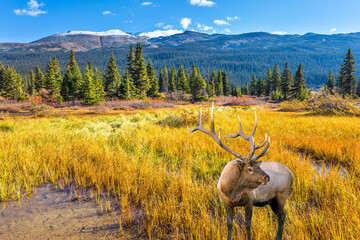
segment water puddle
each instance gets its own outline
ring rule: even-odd
[[[61,192],[50,185],[47,185],[39,189],[30,198],[23,199],[19,202],[5,203],[0,203],[0,239],[5,239],[9,240],[16,239],[109,239],[140,239],[134,234],[130,233],[123,233],[119,236],[119,217],[116,205],[111,203],[112,213],[104,213],[94,199],[90,198],[90,194],[79,195],[76,199],[70,191],[65,191]]]

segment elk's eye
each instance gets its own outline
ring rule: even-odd
[[[249,167],[248,170],[251,174],[253,172],[253,168]]]

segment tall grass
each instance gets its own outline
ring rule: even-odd
[[[198,115],[198,109],[182,110],[169,112],[143,113],[131,116],[98,117],[94,116],[80,118],[6,119],[2,121],[0,131],[0,201],[19,199],[32,193],[41,184],[49,182],[62,186],[73,184],[82,189],[86,188],[99,195],[118,200],[120,207],[120,220],[122,227],[136,226],[142,235],[152,239],[225,239],[227,231],[225,210],[217,195],[216,184],[223,167],[232,157],[215,144],[212,139],[201,133],[188,133],[182,120],[193,126]],[[260,112],[258,114],[258,127],[255,139],[258,143],[262,142],[265,132],[271,136],[271,144],[269,152],[262,161],[279,161],[291,169],[295,177],[293,192],[286,206],[288,216],[285,226],[284,239],[360,239],[360,119],[352,117],[333,117],[307,116],[301,113]],[[253,112],[236,108],[215,108],[215,122],[217,130],[223,134],[238,132],[237,114],[241,116],[245,131],[250,132],[253,126]],[[274,239],[277,222],[269,207],[254,209],[252,231],[253,239]],[[224,144],[245,155],[250,151],[247,141],[238,139],[224,139]],[[326,177],[311,166],[314,159],[333,163]],[[245,237],[245,230],[235,223],[234,230],[234,239]],[[240,222],[244,209],[239,209],[236,219]],[[345,168],[346,175],[342,177],[339,165]],[[205,109],[204,115],[209,116],[209,109]]]

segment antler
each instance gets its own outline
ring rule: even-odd
[[[245,135],[244,131],[243,130],[241,121],[239,115],[238,117],[240,124],[240,132],[236,133],[232,135],[228,135],[225,137],[230,138],[235,138],[239,136],[240,136],[249,141],[251,148],[250,155],[245,158],[248,160],[255,161],[266,154],[268,153],[270,142],[270,137],[268,138],[266,133],[265,135],[265,139],[263,143],[258,146],[255,146],[254,139],[253,137],[255,133],[257,125],[257,116],[255,111],[255,122],[253,130],[250,136]],[[261,148],[265,145],[266,141],[267,143],[264,149],[260,154],[256,155],[254,155],[255,150]]]
[[[220,132],[218,137],[216,133],[215,134],[214,119],[214,103],[212,104],[211,121],[211,127],[210,131],[205,129],[202,125],[202,112],[200,108],[200,122],[199,126],[193,129],[192,130],[188,128],[188,131],[192,133],[198,130],[212,137],[218,145],[238,158],[239,158],[245,161],[249,159],[247,157],[237,153],[232,150],[223,144],[220,139]]]

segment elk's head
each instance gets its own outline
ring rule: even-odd
[[[256,130],[257,124],[257,118],[255,112],[255,124],[252,132],[250,136],[245,135],[243,131],[242,124],[239,117],[240,127],[240,131],[232,135],[227,135],[226,138],[235,138],[240,136],[247,140],[250,144],[251,149],[249,156],[244,156],[235,152],[223,144],[220,139],[220,132],[218,136],[215,132],[214,119],[214,103],[212,104],[211,121],[211,130],[206,130],[202,125],[202,113],[200,109],[200,122],[199,126],[191,130],[188,128],[189,132],[194,132],[198,130],[212,137],[218,145],[236,157],[236,159],[225,166],[220,178],[223,178],[223,182],[226,182],[225,186],[231,183],[237,183],[237,185],[241,185],[245,186],[249,188],[256,188],[261,184],[265,184],[270,181],[270,177],[260,168],[261,162],[257,162],[258,159],[263,156],[268,152],[270,143],[270,138],[265,134],[265,139],[263,143],[257,146],[255,145],[254,140],[254,135]],[[256,150],[262,148],[264,145],[265,147],[261,153],[257,155],[254,154]],[[244,183],[239,183],[238,181],[242,181]]]

